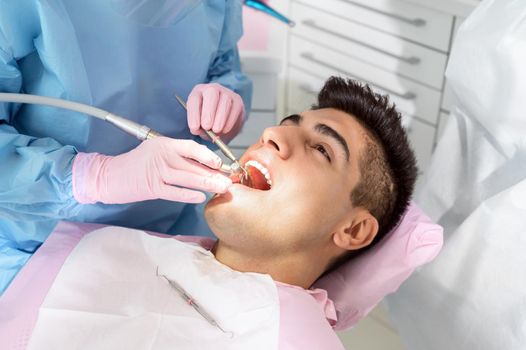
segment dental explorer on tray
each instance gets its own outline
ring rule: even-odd
[[[156,271],[156,276],[164,278],[174,290],[176,290],[179,295],[191,306],[209,323],[213,326],[218,328],[219,330],[233,338],[234,334],[233,332],[225,331],[211,315],[207,312],[196,302],[194,298],[185,291],[178,283],[173,280],[168,278],[165,274],[159,274],[159,266],[157,266]]]

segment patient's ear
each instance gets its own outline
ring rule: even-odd
[[[373,240],[378,232],[379,226],[377,219],[366,209],[360,207],[352,209],[354,210],[342,223],[333,234],[333,241],[337,246],[346,250],[356,250],[368,246]]]

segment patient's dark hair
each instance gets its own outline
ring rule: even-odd
[[[325,83],[318,96],[318,103],[311,109],[333,108],[344,112],[353,116],[366,131],[365,139],[366,143],[358,162],[361,176],[360,180],[351,193],[351,200],[353,205],[365,208],[379,221],[379,231],[369,248],[381,240],[386,234],[398,224],[408,205],[412,195],[417,174],[416,160],[401,122],[401,115],[389,101],[388,97],[373,92],[369,86],[350,79],[331,77]]]

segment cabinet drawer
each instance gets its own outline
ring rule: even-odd
[[[433,50],[371,28],[312,8],[298,3],[293,3],[291,9],[291,17],[295,19],[297,25],[294,29],[293,33],[318,43],[335,49],[350,56],[363,60],[382,69],[406,76],[439,89],[442,87],[445,66],[447,58],[445,54]]]
[[[408,137],[415,153],[417,160],[419,170],[419,174],[425,172],[429,164],[433,150],[436,128],[410,117],[404,116],[402,122],[407,131]]]
[[[291,110],[297,113],[308,109],[317,102],[317,95],[323,85],[325,80],[321,78],[315,77],[291,66],[289,69],[289,74],[287,82],[287,106],[289,111]]]
[[[290,58],[289,65],[311,73],[315,76],[327,78],[332,75],[351,77],[369,83],[373,89],[383,94],[389,94],[391,101],[395,103],[398,109],[410,115],[418,117],[436,125],[440,101],[440,92],[436,90],[383,70],[341,53],[316,44],[295,36],[291,36],[290,45]]]
[[[400,37],[412,40],[445,52],[448,50],[453,20],[453,16],[399,0],[326,0],[322,1],[316,0],[299,0],[295,2],[306,4],[319,10],[331,13],[336,15]]]
[[[265,74],[259,73],[247,72],[248,77],[252,80],[253,84],[252,106],[252,110],[257,111],[266,111],[275,110],[277,103],[277,98],[276,93],[278,85],[277,80],[277,76],[269,73]]]
[[[272,126],[276,124],[276,120],[275,113],[271,112],[263,113],[265,112],[253,112],[245,123],[241,132],[234,139],[230,141],[229,146],[239,148],[244,148],[248,147],[253,144],[258,140],[262,133],[265,128]]]

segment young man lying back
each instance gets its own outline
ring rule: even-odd
[[[284,118],[279,125],[265,130],[260,139],[239,159],[248,171],[248,177],[236,180],[227,193],[213,197],[206,206],[205,216],[217,238],[216,242],[204,241],[202,247],[123,228],[107,227],[84,236],[66,259],[39,310],[39,317],[30,340],[29,348],[96,348],[159,349],[163,348],[192,349],[214,348],[219,349],[326,349],[343,347],[328,323],[336,317],[333,306],[323,290],[310,288],[321,275],[375,244],[398,223],[410,200],[416,176],[415,158],[401,124],[400,115],[386,98],[375,94],[367,87],[353,81],[333,77],[327,81],[318,96],[318,104],[309,110]]]

